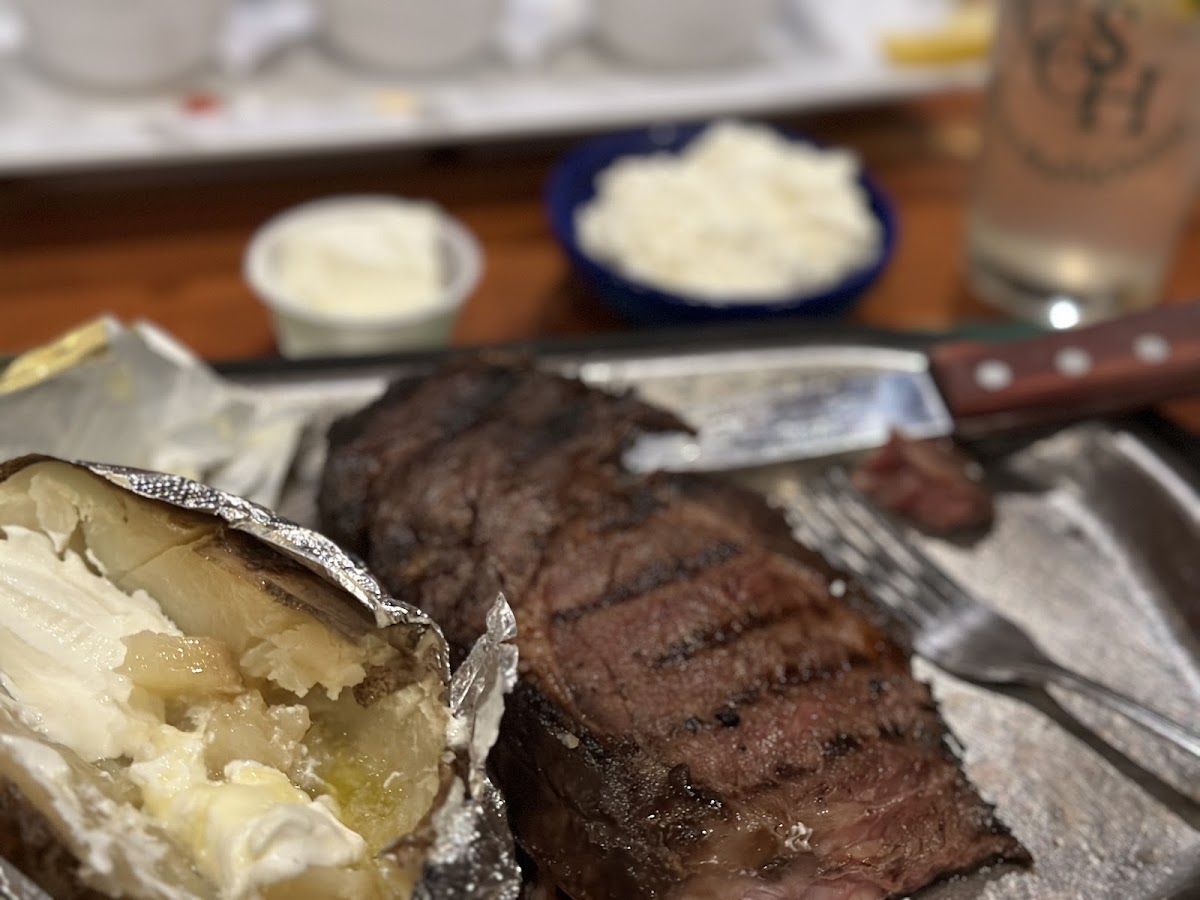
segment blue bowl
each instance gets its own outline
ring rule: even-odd
[[[881,225],[881,246],[878,259],[821,293],[797,295],[768,303],[734,303],[719,306],[695,300],[632,279],[586,255],[580,247],[575,230],[575,210],[595,196],[597,175],[620,157],[645,155],[657,152],[678,152],[708,126],[700,125],[682,127],[662,126],[592,138],[570,152],[552,171],[547,184],[545,197],[553,233],[575,268],[609,306],[623,318],[635,324],[651,325],[750,320],[782,315],[834,317],[847,311],[884,270],[894,251],[897,229],[891,203],[873,180],[863,173],[859,180],[869,198],[871,209]],[[785,132],[785,136],[798,141],[817,143]]]

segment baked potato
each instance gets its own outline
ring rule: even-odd
[[[0,854],[54,897],[225,898],[410,898],[428,875],[438,813],[465,793],[448,691],[444,641],[436,628],[413,609],[398,617],[337,586],[319,563],[269,545],[212,514],[137,495],[87,467],[40,457],[0,465]]]

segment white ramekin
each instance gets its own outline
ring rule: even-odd
[[[382,354],[397,351],[445,346],[461,306],[477,284],[482,271],[482,254],[479,244],[469,230],[457,220],[439,210],[440,245],[447,274],[443,293],[436,307],[416,310],[399,310],[393,315],[362,317],[342,316],[305,307],[282,290],[273,270],[273,256],[279,240],[288,230],[301,224],[305,218],[335,208],[340,210],[371,209],[410,202],[398,196],[369,194],[336,196],[301,204],[276,215],[257,230],[248,245],[244,260],[244,277],[272,315],[277,344],[282,355],[292,358],[321,356],[326,357]]]
[[[422,70],[446,68],[479,54],[496,34],[503,9],[504,0],[318,0],[321,33],[325,42],[337,54],[368,67],[387,70]]]
[[[664,67],[694,67],[732,64],[751,58],[769,21],[776,11],[777,0],[595,0],[595,24],[600,39],[618,54],[639,64]]]
[[[120,91],[155,88],[170,83],[204,66],[212,58],[230,6],[230,0],[15,0],[25,22],[26,54],[32,63],[52,76],[85,88]]]

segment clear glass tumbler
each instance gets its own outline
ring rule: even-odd
[[[999,0],[1001,13],[993,56],[993,72],[983,124],[983,144],[968,209],[966,250],[968,282],[982,298],[1016,316],[1056,328],[1067,328],[1153,305],[1156,301],[1181,228],[1191,208],[1200,171],[1200,3],[1195,0]]]

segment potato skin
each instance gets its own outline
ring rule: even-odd
[[[0,854],[56,900],[94,900],[105,896],[86,886],[78,877],[79,864],[70,850],[59,839],[49,822],[26,798],[16,785],[6,779],[0,779]]]

